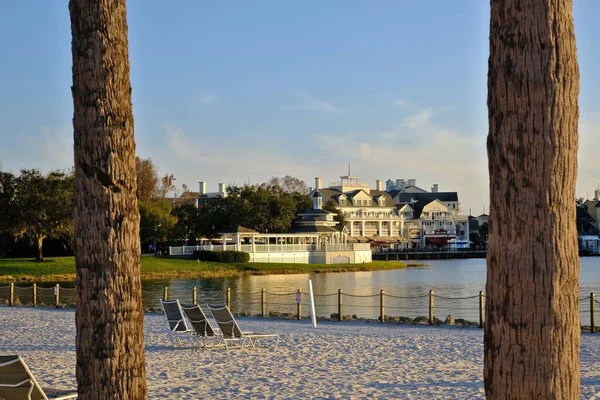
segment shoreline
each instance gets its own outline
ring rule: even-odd
[[[428,266],[421,262],[377,261],[367,264],[290,264],[268,263],[223,264],[163,257],[154,258],[142,257],[140,277],[142,281],[152,281],[173,279],[236,278],[234,277],[269,275],[284,275],[318,273],[332,273],[378,271],[401,269],[412,267]],[[0,260],[0,284],[19,283],[54,282],[58,283],[75,281],[76,276],[75,272],[38,274],[31,273],[33,269],[42,269],[48,267],[56,267],[53,263],[57,260],[61,262],[60,269],[74,271],[75,267],[74,257],[50,259],[42,263],[36,263],[28,259]],[[18,273],[19,269],[25,270],[30,273]]]

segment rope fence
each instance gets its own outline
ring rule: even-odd
[[[345,293],[340,288],[337,293],[314,294],[316,314],[320,319],[343,320],[366,319],[384,322],[401,322],[421,324],[471,325],[483,328],[484,324],[485,295],[482,291],[477,295],[462,297],[452,297],[436,295],[433,290],[426,294],[413,296],[399,296],[386,293],[382,289],[378,293],[368,294]],[[225,290],[198,291],[197,286],[190,290],[165,287],[162,291],[152,290],[142,290],[142,302],[145,310],[162,312],[160,300],[166,299],[179,299],[184,304],[226,304],[235,314],[259,317],[306,318],[310,315],[309,294],[299,289],[295,292],[273,292],[262,289],[258,292],[237,291],[233,293],[230,287]],[[0,286],[0,305],[13,306],[52,307],[74,307],[77,301],[76,289],[56,285],[52,287],[40,287],[35,284],[28,286],[11,285]],[[588,296],[580,297],[580,324],[582,330],[594,333],[598,330],[600,303],[593,292]]]

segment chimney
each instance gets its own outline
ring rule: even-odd
[[[438,184],[433,184],[432,189],[431,187],[431,192],[434,193],[438,193]]]
[[[316,177],[315,180],[315,189],[317,190],[322,189],[322,178],[318,177]]]
[[[408,179],[408,183],[407,186],[416,186],[416,179],[412,178],[414,179]]]
[[[386,182],[386,191],[388,191],[393,190],[393,186],[394,182],[390,179],[389,178]]]
[[[223,183],[218,183],[218,191],[220,196],[225,197],[225,184]]]
[[[199,194],[202,195],[206,194],[206,182],[200,181],[199,182]]]
[[[406,184],[404,179],[398,179],[397,181],[398,189],[402,191],[400,192],[405,192],[406,188]]]
[[[383,180],[378,180],[374,181],[376,182],[376,190],[381,191],[383,191],[384,190],[383,185]]]

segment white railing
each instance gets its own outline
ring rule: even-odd
[[[400,217],[394,214],[390,215],[380,215],[358,214],[346,214],[348,221],[363,220],[383,220],[392,222],[397,221],[404,221],[405,219],[404,217]]]
[[[336,182],[330,182],[329,185],[331,187],[339,187],[343,186],[347,188],[348,187],[353,187],[370,188],[370,184],[367,182],[360,182],[346,183],[342,186],[342,182],[338,181]]]
[[[346,243],[344,244],[259,244],[255,244],[254,253],[288,253],[299,252],[322,251],[342,251],[367,250],[371,249],[369,243]],[[206,245],[204,246],[174,246],[170,247],[170,255],[191,255],[194,251],[199,250],[222,251],[223,245]],[[244,244],[239,246],[241,251],[252,253],[252,245]],[[235,250],[235,245],[227,244],[225,250]]]

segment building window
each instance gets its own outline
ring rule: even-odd
[[[346,203],[345,199],[341,198],[339,200],[339,205],[346,205]]]

